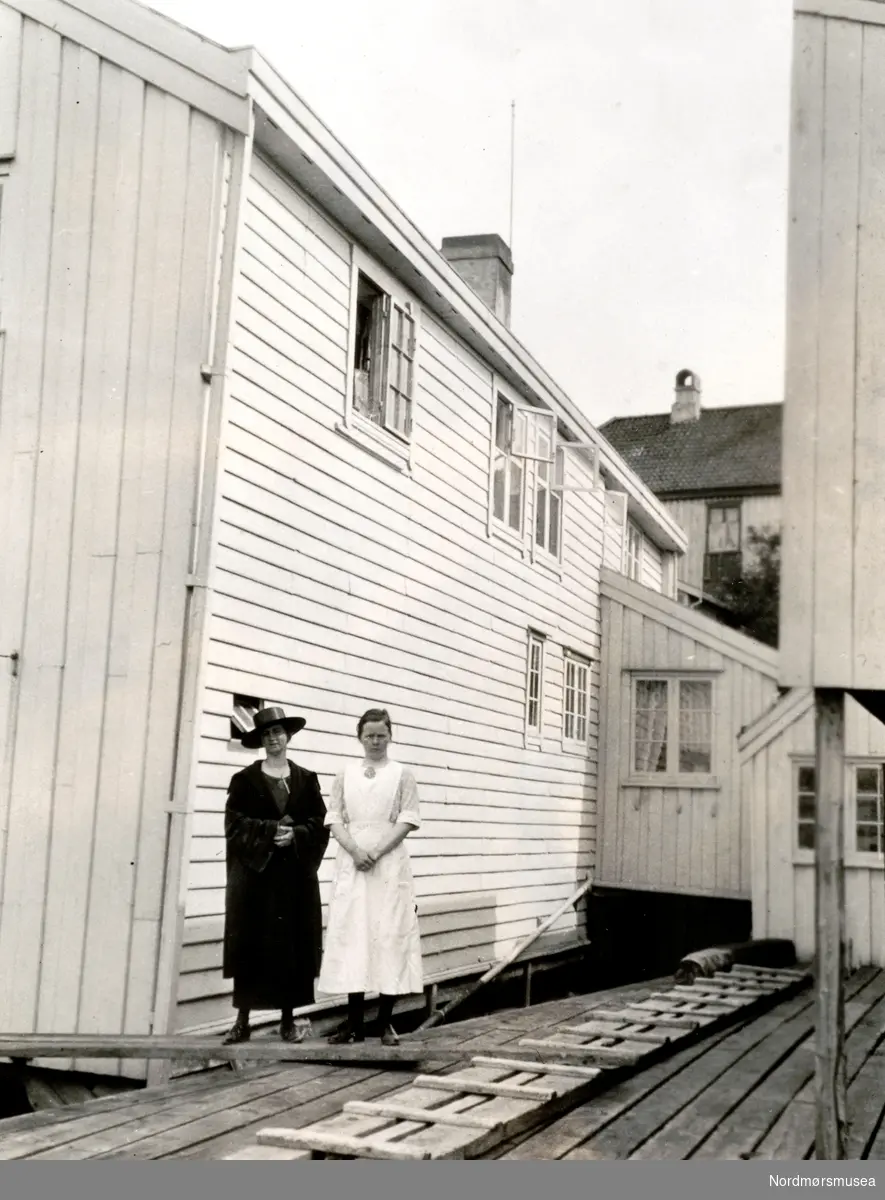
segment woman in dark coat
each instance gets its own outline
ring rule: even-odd
[[[294,1021],[292,1009],[314,1003],[314,983],[320,968],[322,931],[320,895],[316,874],[330,838],[324,823],[326,811],[317,776],[286,759],[287,741],[307,724],[301,717],[287,717],[282,708],[270,707],[256,713],[255,727],[240,739],[246,748],[264,747],[267,756],[232,776],[224,818],[227,843],[227,876],[223,976],[234,980],[233,1003],[238,1012],[236,1022],[224,1040],[226,1045],[249,1040],[252,1009],[279,1009],[281,1013],[280,1037],[288,1041],[302,1041],[311,1023]]]

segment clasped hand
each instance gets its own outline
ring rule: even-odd
[[[351,854],[355,866],[358,871],[370,871],[377,861],[379,856],[371,851],[367,851],[357,846]]]
[[[294,840],[294,831],[292,827],[288,825],[280,824],[274,836],[274,842],[277,847],[283,848],[291,845]]]

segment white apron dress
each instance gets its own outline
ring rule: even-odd
[[[357,871],[350,855],[340,846],[337,850],[322,964],[317,989],[328,996],[365,991],[396,995],[420,993],[424,988],[414,884],[408,851],[403,841],[367,871]],[[417,787],[411,771],[390,759],[381,767],[374,767],[374,778],[366,778],[363,763],[351,764],[333,782],[325,825],[344,824],[357,844],[365,850],[374,850],[398,821],[420,828]]]

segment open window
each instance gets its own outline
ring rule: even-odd
[[[230,741],[239,747],[241,736],[254,728],[254,719],[256,714],[263,706],[263,702],[260,698],[243,694],[233,694],[230,721]]]
[[[352,407],[360,417],[406,441],[411,437],[415,371],[415,321],[410,302],[400,303],[361,270],[357,272],[354,331]]]
[[[524,526],[529,460],[544,465],[549,469],[553,459],[552,449],[555,436],[555,415],[550,411],[518,404],[499,391],[496,395],[494,438],[492,458],[492,514],[495,520],[517,534],[522,534]]]

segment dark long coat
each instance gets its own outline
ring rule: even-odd
[[[231,778],[226,808],[227,872],[223,975],[234,980],[233,1005],[238,1008],[281,1009],[314,1003],[314,982],[319,972],[322,944],[321,906],[317,872],[330,836],[324,825],[325,809],[317,775],[289,761],[289,793],[285,811],[281,813],[258,760]],[[275,833],[284,817],[294,825],[294,842],[284,849],[274,846]]]

